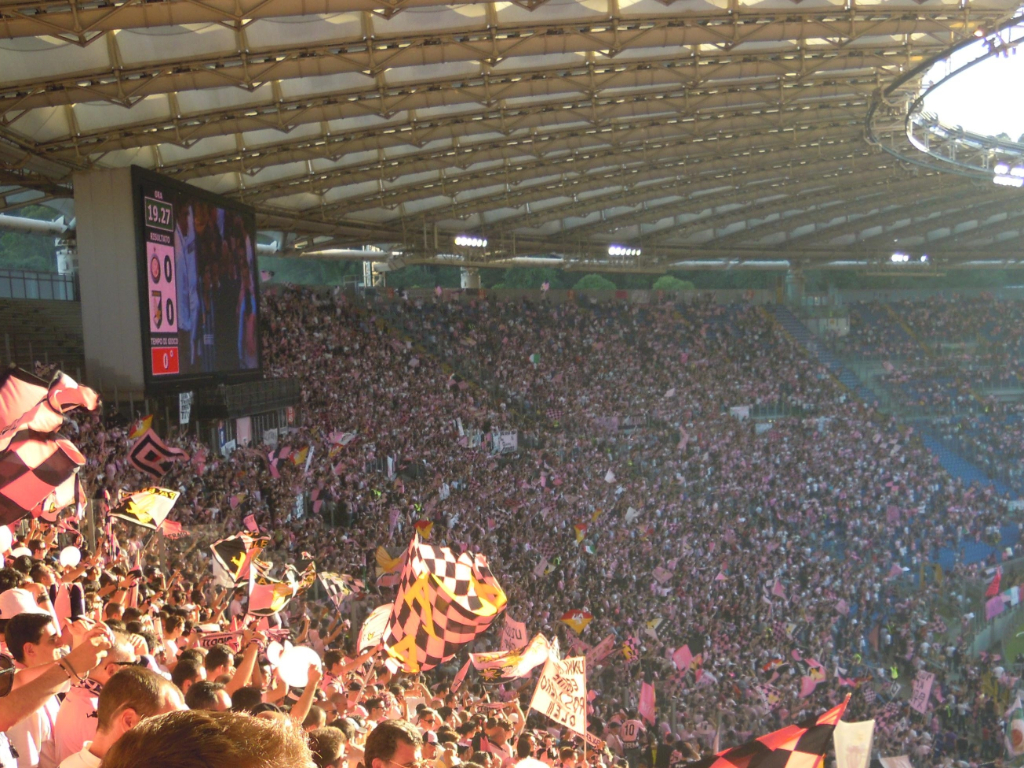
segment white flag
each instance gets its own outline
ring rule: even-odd
[[[1013,706],[1007,714],[1007,726],[1006,733],[1007,747],[1008,751],[1011,756],[1016,756],[1024,754],[1024,711],[1019,694]]]
[[[868,768],[870,762],[875,721],[870,720],[859,722],[846,722],[840,721],[836,726],[834,732],[834,743],[837,768]]]
[[[529,707],[542,713],[579,734],[585,734],[587,726],[586,711],[586,657],[572,657],[559,661],[555,652],[550,656],[544,667]]]
[[[907,755],[902,756],[888,757],[880,757],[879,760],[883,767],[884,768],[913,768]]]

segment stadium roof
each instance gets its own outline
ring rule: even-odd
[[[930,253],[936,260],[999,257],[1024,229],[1021,192],[905,166],[865,140],[864,122],[872,96],[891,80],[953,44],[1012,15],[1018,0],[743,1],[737,0],[540,0],[438,3],[420,0],[3,0],[0,14],[0,212],[68,196],[72,172],[96,166],[141,165],[256,205],[261,228],[289,233],[284,245],[311,248],[393,243],[415,259],[451,253],[454,233],[482,234],[490,243],[481,259],[550,254],[606,260],[609,242],[644,249],[635,266],[657,268],[687,260],[787,260],[808,265],[883,256],[896,248]]]

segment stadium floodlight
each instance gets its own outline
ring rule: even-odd
[[[995,175],[993,178],[993,182],[998,185],[1004,186],[1017,187],[1017,188],[1024,187],[1024,176],[1004,174],[1005,175]]]
[[[994,172],[999,175],[1004,175],[1009,173],[1010,169],[1010,165],[1004,162],[1000,162],[994,166]]]
[[[906,263],[910,261],[910,257],[908,254],[901,252],[896,252],[891,255],[891,263]]]
[[[926,254],[922,254],[919,259],[921,263],[928,263],[929,261],[929,256]]]
[[[487,246],[488,241],[484,238],[466,235],[457,235],[454,240],[455,245],[462,247],[482,248]]]
[[[608,255],[613,256],[641,256],[641,248],[630,248],[620,245],[614,244],[609,246],[608,251]]]

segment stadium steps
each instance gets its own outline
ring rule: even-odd
[[[952,476],[959,479],[966,485],[976,483],[983,487],[991,486],[1001,495],[1013,495],[1009,486],[1001,481],[995,480],[989,477],[980,469],[948,447],[933,433],[926,428],[920,427],[919,433],[923,443],[938,459],[943,468]]]
[[[787,334],[803,347],[831,372],[830,373],[853,395],[866,402],[873,402],[878,399],[876,393],[866,386],[862,380],[835,355],[825,347],[788,307],[780,304],[772,304],[770,309],[776,321],[780,324]]]
[[[60,364],[64,371],[73,376],[84,370],[84,345],[80,303],[71,301],[29,300],[0,300],[0,364],[4,367],[13,363],[30,370],[33,362],[47,362],[51,364]]]

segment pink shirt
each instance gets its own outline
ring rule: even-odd
[[[96,711],[98,700],[98,694],[81,687],[76,686],[71,688],[60,707],[56,719],[55,726],[56,762],[59,763],[82,749],[85,742],[93,740],[97,729]]]

